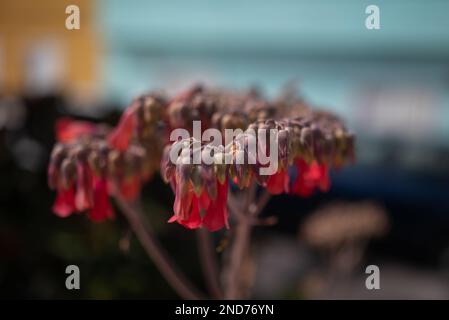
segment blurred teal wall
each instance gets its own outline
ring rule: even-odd
[[[407,104],[421,99],[413,98],[415,94],[426,98],[406,113],[419,111],[430,131],[425,128],[416,134],[446,143],[449,137],[449,1],[411,1],[403,0],[369,1],[350,0],[344,1],[281,1],[277,0],[251,1],[230,0],[226,1],[152,1],[136,0],[132,1],[105,0],[98,2],[99,24],[106,40],[106,58],[102,66],[105,96],[124,105],[134,96],[150,88],[168,88],[174,91],[194,81],[200,81],[233,87],[258,85],[270,94],[276,93],[288,80],[297,80],[303,93],[311,102],[336,110],[356,126],[365,127],[366,116],[360,116],[368,106],[377,111],[372,115],[378,123],[383,121],[377,113],[384,113],[376,104],[379,95],[385,100],[385,91],[389,94],[384,105]],[[371,4],[379,5],[381,30],[365,29],[365,8]],[[420,125],[420,118],[408,123],[410,116],[398,125],[406,128]],[[396,124],[390,121],[388,131],[394,130]],[[372,130],[382,133],[385,128],[378,126]],[[411,99],[402,97],[408,92],[412,93]],[[375,99],[365,105],[365,98]],[[373,98],[371,92],[378,94]],[[402,134],[408,136],[406,129]]]
[[[100,2],[100,11],[103,26],[112,47],[130,48],[156,53],[235,54],[267,55],[274,54],[301,55],[305,54],[382,56],[389,55],[404,56],[432,56],[447,57],[449,53],[449,2],[444,0],[422,1],[407,0],[365,1],[356,0],[336,1],[332,0],[306,1],[253,0],[249,1],[234,0],[220,1],[201,0],[185,1],[180,0],[162,1],[152,1],[136,0],[128,1],[109,0]],[[379,5],[381,13],[381,31],[370,31],[365,28],[365,8],[371,4]]]

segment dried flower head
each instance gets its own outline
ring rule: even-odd
[[[327,249],[330,248],[338,248],[343,245],[352,243],[357,241],[366,240],[382,236],[387,232],[389,225],[388,217],[384,209],[376,203],[369,202],[351,203],[340,202],[327,205],[319,209],[310,216],[303,225],[301,229],[301,235],[308,243],[314,247]]]

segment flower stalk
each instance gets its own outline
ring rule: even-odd
[[[235,216],[236,220],[236,226],[233,232],[233,238],[226,267],[225,268],[224,277],[226,285],[225,296],[226,299],[243,299],[248,298],[242,284],[242,266],[245,259],[249,257],[252,228],[256,225],[265,223],[259,221],[258,216],[265,207],[271,198],[271,194],[263,190],[261,195],[257,198],[257,186],[254,182],[244,193],[243,197],[237,197],[233,195],[229,197],[231,215]]]
[[[181,298],[190,300],[199,299],[202,297],[198,289],[195,288],[169,257],[154,235],[152,229],[145,219],[139,207],[136,203],[131,204],[119,196],[117,196],[116,199],[117,204],[143,247],[145,251],[155,264],[158,269],[170,285],[177,293]]]
[[[211,235],[207,230],[201,228],[196,231],[199,256],[206,285],[210,295],[214,299],[223,299],[223,294],[221,286],[219,280],[219,271],[217,258],[216,253]]]

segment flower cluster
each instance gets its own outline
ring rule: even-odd
[[[345,162],[354,160],[354,136],[348,132],[339,119],[329,113],[321,112],[310,112],[308,116],[301,117],[294,119],[285,119],[278,121],[269,120],[257,122],[249,126],[249,130],[254,130],[272,128],[278,128],[278,145],[279,167],[277,173],[268,177],[267,181],[262,183],[271,194],[289,193],[305,197],[310,196],[317,188],[324,192],[330,188],[329,167],[340,168]],[[294,183],[290,183],[290,176],[295,176]]]
[[[224,152],[223,148],[216,148],[209,145],[204,145],[192,138],[177,142],[173,145],[166,148],[161,162],[161,168],[163,179],[170,183],[175,193],[174,214],[169,222],[175,221],[184,226],[191,229],[197,228],[203,226],[212,232],[228,226],[227,196],[228,190],[227,171],[227,167],[222,160],[224,156]],[[217,160],[210,164],[200,163],[195,165],[193,160],[195,153],[204,153],[209,152]],[[176,148],[180,146],[176,163],[171,162],[169,154],[172,147]]]
[[[348,132],[340,119],[327,112],[313,110],[301,99],[291,94],[272,100],[266,99],[254,90],[239,92],[206,89],[200,86],[196,86],[169,99],[155,93],[137,98],[125,111],[115,128],[63,120],[57,124],[57,136],[60,143],[54,148],[49,167],[49,184],[59,192],[53,209],[59,216],[66,216],[75,211],[86,211],[95,221],[114,216],[108,199],[109,195],[118,195],[126,199],[134,199],[139,193],[141,185],[159,168],[165,181],[171,185],[175,193],[174,214],[170,220],[191,229],[202,227],[215,231],[228,226],[227,196],[230,183],[243,190],[255,182],[273,194],[287,193],[302,196],[311,196],[316,189],[326,191],[330,188],[329,168],[337,168],[354,159],[354,136]],[[229,144],[222,139],[221,144],[205,144],[192,138],[177,141],[170,145],[168,140],[171,130],[183,128],[191,132],[194,120],[200,120],[202,130],[213,128],[222,132],[227,129],[242,129]],[[268,175],[259,174],[268,165],[261,155],[272,153],[271,136],[261,137],[272,129],[276,129],[276,171]],[[210,155],[214,159],[212,163],[197,163],[192,159],[204,153]],[[174,149],[177,153],[174,161],[169,155]],[[254,151],[251,145],[255,145],[264,152]]]
[[[101,221],[114,216],[114,212],[109,200],[109,195],[118,195],[127,200],[135,200],[139,194],[142,184],[150,178],[159,167],[159,158],[162,151],[162,142],[158,137],[160,129],[158,125],[161,115],[161,110],[165,103],[158,95],[146,95],[135,100],[122,116],[117,127],[112,129],[103,125],[95,125],[88,122],[71,120],[66,118],[59,120],[56,125],[56,135],[58,142],[53,149],[48,169],[48,178],[50,187],[57,190],[57,196],[52,210],[59,216],[66,217],[75,212],[87,212],[89,217],[95,221]]]
[[[193,138],[178,141],[166,148],[161,164],[161,172],[166,182],[170,182],[176,195],[174,210],[175,214],[170,221],[175,221],[189,228],[196,228],[202,225],[213,231],[216,226],[222,227],[227,226],[226,194],[227,181],[231,181],[241,189],[249,187],[255,181],[273,194],[289,193],[305,197],[310,196],[317,188],[325,192],[330,188],[329,170],[331,166],[338,167],[353,158],[353,136],[349,134],[339,120],[328,113],[318,112],[306,117],[290,120],[260,120],[249,125],[246,131],[236,136],[232,142],[225,146],[214,146],[210,144],[203,144]],[[272,129],[276,129],[277,171],[270,175],[260,175],[260,170],[265,164],[260,155],[270,154],[268,139],[261,139],[260,132],[267,133]],[[204,154],[213,156],[213,163],[194,163],[195,153],[201,161]],[[218,222],[212,229],[207,223],[212,217]],[[169,155],[173,149],[177,157],[174,162]],[[263,151],[250,147],[251,142]],[[289,176],[296,176],[292,183]],[[205,215],[201,219],[201,211],[205,211]],[[213,210],[208,206],[211,202]],[[222,191],[217,193],[217,189]]]
[[[190,130],[192,126],[192,122],[196,120],[201,121],[203,129],[207,129],[213,127],[221,130],[228,129],[240,129],[245,130],[250,123],[259,119],[267,119],[273,117],[276,113],[277,107],[261,97],[257,92],[253,90],[241,93],[224,90],[210,90],[198,85],[174,97],[168,106],[168,117],[171,128],[183,128]]]

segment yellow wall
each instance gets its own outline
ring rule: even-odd
[[[25,62],[27,51],[32,45],[40,41],[50,40],[56,42],[62,53],[64,63],[61,87],[67,93],[89,95],[94,94],[97,88],[96,83],[97,71],[96,73],[99,45],[99,39],[95,35],[93,23],[94,7],[93,1],[85,0],[42,0],[38,1],[30,0],[0,0],[0,40],[1,60],[0,65],[3,69],[0,73],[3,90],[10,94],[16,94],[22,92],[24,87],[25,67]],[[67,16],[65,12],[66,7],[72,4],[78,5],[80,9],[80,30],[67,30],[65,24]]]

